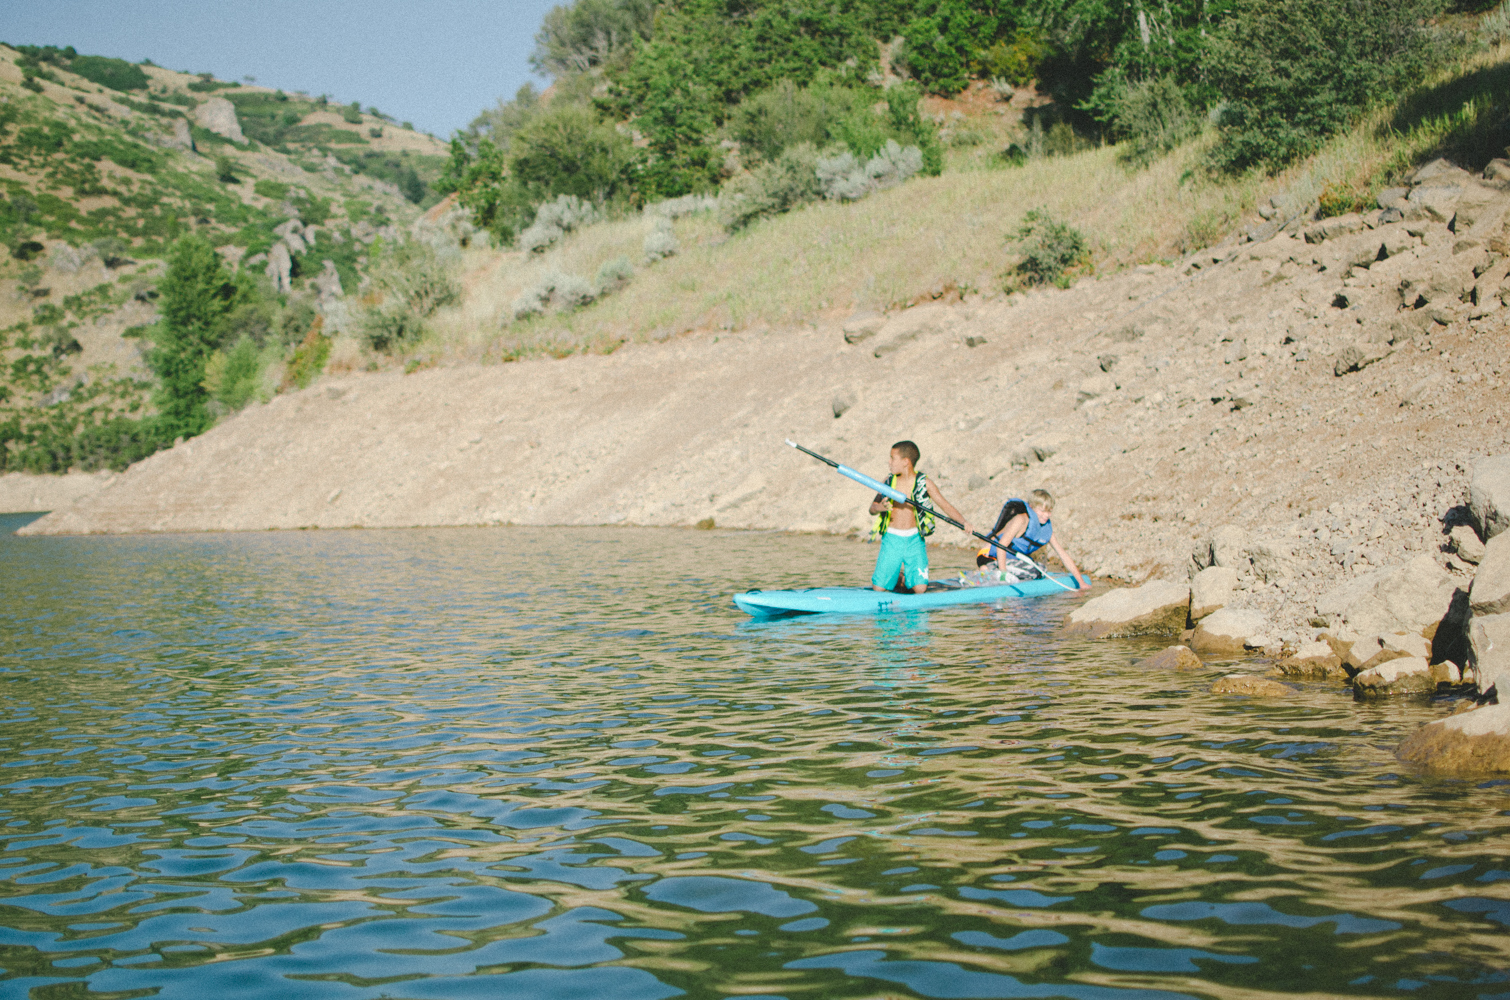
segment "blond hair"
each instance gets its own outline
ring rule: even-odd
[[[1043,489],[1035,489],[1029,493],[1029,499],[1033,506],[1040,507],[1047,512],[1052,513],[1054,506],[1054,500],[1051,494]]]

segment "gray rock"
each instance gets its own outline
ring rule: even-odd
[[[1482,707],[1429,724],[1404,741],[1397,751],[1397,757],[1437,773],[1458,774],[1478,774],[1510,771],[1510,701],[1499,704]]]
[[[852,393],[844,391],[835,394],[831,402],[831,408],[834,418],[837,419],[853,407],[855,401]]]
[[[211,97],[198,105],[194,111],[196,123],[203,128],[239,144],[246,142],[237,118],[234,105],[223,97]]]
[[[1471,587],[1469,598],[1470,607],[1474,615],[1497,615],[1510,611],[1510,533],[1501,533],[1486,545]]]
[[[340,278],[339,273],[333,261],[326,259],[321,273],[312,279],[312,283],[317,290],[322,302],[343,298],[344,293]]]
[[[1117,383],[1112,376],[1102,373],[1087,378],[1080,383],[1077,392],[1077,404],[1082,404],[1094,399],[1111,394],[1117,390]]]
[[[1430,638],[1449,611],[1455,586],[1446,571],[1430,556],[1422,554],[1404,565],[1372,571],[1338,586],[1322,595],[1316,602],[1316,612],[1331,619],[1334,625],[1343,629],[1342,636],[1350,641],[1363,637],[1400,632],[1414,632]]]
[[[286,292],[291,289],[291,275],[292,261],[287,246],[281,241],[274,244],[268,252],[268,263],[264,273],[273,281],[276,292]]]
[[[1326,240],[1359,232],[1365,227],[1362,217],[1354,213],[1327,219],[1305,231],[1304,236],[1307,243],[1320,243]]]
[[[1241,571],[1247,564],[1248,535],[1243,529],[1232,525],[1225,525],[1216,529],[1211,536],[1210,545],[1212,565],[1230,568]]]
[[[1464,561],[1476,565],[1482,560],[1485,550],[1485,545],[1480,539],[1475,529],[1467,525],[1459,525],[1450,530],[1449,536],[1451,550]]]
[[[1478,691],[1483,694],[1496,687],[1498,682],[1510,674],[1510,612],[1494,615],[1477,616],[1472,620],[1470,631],[1469,667],[1472,672]]]
[[[1469,491],[1469,507],[1477,525],[1480,538],[1486,542],[1510,527],[1510,453],[1483,459],[1475,463]]]
[[[1092,638],[1113,638],[1155,634],[1178,634],[1183,631],[1189,610],[1190,588],[1186,585],[1163,581],[1154,581],[1138,587],[1117,589],[1088,601],[1069,615],[1064,629],[1065,633],[1086,635]]]
[[[1377,196],[1376,203],[1380,209],[1389,209],[1409,196],[1409,189],[1401,187],[1392,187],[1381,190]]]
[[[1468,173],[1447,159],[1439,157],[1418,168],[1408,180],[1411,185],[1421,185],[1433,180],[1450,179],[1462,184],[1469,177]]]
[[[1238,582],[1238,575],[1235,569],[1225,566],[1211,566],[1200,571],[1191,580],[1190,617],[1191,621],[1198,621],[1219,610],[1225,606]]]
[[[1484,179],[1492,181],[1510,181],[1510,161],[1503,158],[1497,158],[1490,161],[1483,173]]]
[[[1252,610],[1224,608],[1202,619],[1197,625],[1190,640],[1190,647],[1199,654],[1212,655],[1231,655],[1240,654],[1247,650],[1261,648],[1266,644],[1269,625],[1262,613]]]

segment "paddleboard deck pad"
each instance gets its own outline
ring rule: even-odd
[[[929,591],[922,594],[879,592],[869,588],[816,588],[804,590],[750,591],[734,595],[734,602],[739,609],[755,617],[774,617],[799,614],[833,613],[850,614],[877,614],[922,610],[959,605],[993,603],[1000,601],[1040,597],[1076,589],[1074,578],[1065,574],[1013,583],[975,587],[954,587]]]

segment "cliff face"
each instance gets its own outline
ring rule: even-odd
[[[1500,300],[1508,195],[1497,184],[1436,167],[1391,209],[1192,257],[1179,267],[1144,266],[1059,291],[919,307],[831,326],[695,337],[598,356],[348,376],[246,410],[208,433],[137,464],[99,491],[26,527],[26,534],[504,523],[690,525],[710,517],[723,527],[861,533],[867,524],[864,493],[781,444],[789,437],[864,470],[881,471],[891,442],[911,437],[948,496],[979,525],[989,525],[1003,499],[1042,485],[1060,497],[1055,523],[1086,570],[1120,580],[1187,577],[1192,553],[1224,525],[1243,529],[1254,557],[1235,597],[1299,635],[1317,594],[1343,577],[1426,553],[1459,570],[1443,547],[1465,501],[1472,458],[1505,450],[1510,438],[1507,335]]]

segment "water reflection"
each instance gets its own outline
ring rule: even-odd
[[[1341,693],[1318,687],[1283,705],[1211,697],[1208,675],[1136,675],[1130,646],[1058,641],[1054,630],[1071,598],[877,618],[748,622],[728,604],[735,589],[864,581],[873,550],[832,539],[690,532],[483,529],[0,541],[0,996],[258,994],[306,997],[1029,997],[1492,996],[1505,994],[1510,891],[1505,784],[1428,781],[1398,771],[1389,748],[1437,709],[1413,704],[1358,708]]]

